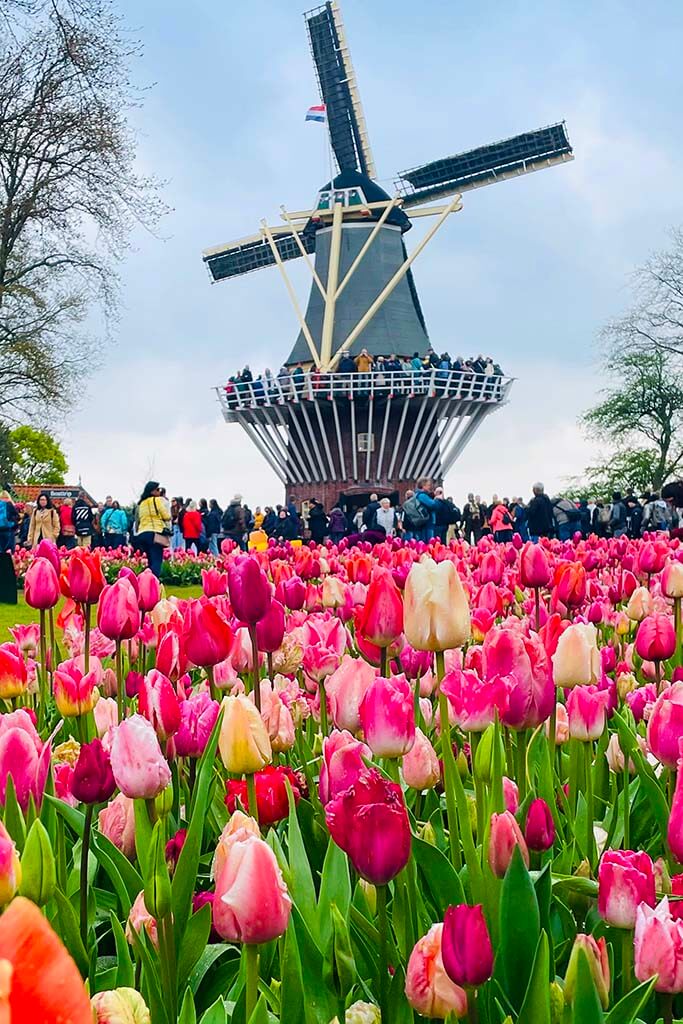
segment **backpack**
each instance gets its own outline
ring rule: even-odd
[[[604,524],[609,524],[610,520],[611,512],[609,506],[605,506],[599,510],[598,515],[598,519],[599,523]]]
[[[8,503],[4,500],[0,502],[0,530],[8,529],[10,525],[8,514]]]
[[[626,525],[627,515],[626,508],[622,502],[618,502],[613,506],[612,513],[613,518],[612,521],[613,525],[618,529]],[[616,516],[613,515],[616,511]]]
[[[430,520],[430,513],[418,500],[416,496],[412,496],[403,503],[403,510],[410,524],[415,528],[420,528],[428,524]]]
[[[666,508],[659,503],[655,503],[652,508],[651,519],[652,524],[658,528],[666,528],[668,525],[668,518],[666,514]]]

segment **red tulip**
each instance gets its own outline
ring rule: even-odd
[[[102,592],[99,602],[97,616],[98,627],[106,637],[119,642],[130,639],[137,633],[140,623],[140,611],[135,591],[130,581],[124,578],[119,578],[110,586],[106,586]]]
[[[583,603],[586,596],[587,584],[586,571],[579,562],[563,562],[556,568],[554,583],[554,589],[558,600],[567,607],[577,607]]]
[[[520,582],[523,587],[530,588],[539,588],[547,586],[550,580],[551,572],[547,556],[543,547],[528,540],[523,547],[520,554]]]
[[[551,811],[544,799],[537,798],[530,804],[526,819],[525,838],[528,848],[534,851],[541,852],[549,849],[553,846],[555,838],[555,826]]]
[[[272,600],[269,608],[265,615],[256,623],[257,646],[259,651],[272,653],[280,648],[285,632],[285,609],[278,600]]]
[[[268,612],[272,598],[271,584],[254,557],[242,556],[231,564],[228,571],[229,596],[236,617],[242,623],[254,625]]]
[[[481,905],[470,906],[463,904],[448,907],[445,913],[442,940],[442,955],[444,967],[448,976],[456,985],[474,987],[482,985],[491,977],[493,970],[493,951],[488,930]]]
[[[287,782],[291,788],[295,803],[299,801],[303,788],[301,780],[289,766],[267,766],[254,774],[258,820],[262,827],[277,823],[288,816],[289,811]],[[245,810],[248,806],[247,782],[241,779],[230,779],[226,784],[225,804],[232,815],[238,808],[238,801]]]
[[[116,785],[112,772],[109,756],[104,749],[100,739],[96,738],[89,743],[81,745],[71,780],[71,792],[78,801],[88,804],[104,803],[110,799],[116,789]]]
[[[368,590],[365,602],[361,607],[356,618],[356,629],[371,643],[381,647],[389,647],[403,632],[403,602],[400,591],[394,582],[390,570],[377,567],[374,572]]]
[[[672,770],[676,768],[679,756],[679,739],[683,734],[683,681],[679,681],[666,688],[656,699],[647,724],[647,740],[650,750],[659,761]],[[643,707],[651,687],[642,687],[629,696],[635,698],[642,694]],[[634,711],[634,701],[629,701],[629,705]],[[635,711],[639,710],[637,702]]]
[[[399,757],[408,752],[413,745],[415,737],[414,697],[410,686],[404,676],[393,676],[389,679],[377,677],[367,690],[359,709],[361,724],[365,739],[376,757]]]
[[[401,787],[388,781],[375,769],[365,769],[348,789],[330,801],[325,808],[326,820],[333,840],[349,857],[356,871],[365,879],[375,885],[386,884],[404,868],[410,858],[411,842],[410,825]]]
[[[612,927],[633,928],[636,921],[636,911],[641,902],[651,907],[655,907],[655,885],[652,861],[644,851],[607,850],[601,859],[598,874],[598,913]]]
[[[442,937],[444,925],[436,922],[425,935],[418,940],[411,953],[406,970],[405,993],[410,1006],[420,1014],[426,1017],[444,1020],[453,1012],[458,1019],[467,1014],[467,994],[462,988],[452,982],[445,971],[442,956]]]
[[[225,660],[229,655],[233,638],[232,630],[213,604],[199,600],[191,601],[184,640],[186,656],[192,664],[201,667],[213,666]]]
[[[511,861],[515,846],[519,846],[524,861],[527,867],[529,866],[529,856],[527,847],[518,824],[513,814],[507,810],[500,814],[492,814],[491,819],[488,858],[490,868],[495,875],[500,878],[504,877]]]
[[[153,610],[161,599],[161,586],[159,580],[148,567],[137,577],[140,609],[144,612],[148,612]]]
[[[180,725],[181,715],[180,703],[176,691],[168,678],[158,670],[152,669],[144,678],[140,686],[138,697],[138,709],[141,715],[148,720],[153,727],[159,740],[164,741],[177,732]]]
[[[96,604],[106,584],[99,555],[89,549],[81,548],[76,548],[71,553],[65,563],[63,574],[64,583],[69,596],[75,601],[81,604]]]
[[[639,625],[635,641],[635,650],[644,661],[665,661],[674,654],[676,647],[676,639],[673,621],[670,616],[664,613],[658,613],[647,616]]]
[[[26,571],[24,582],[24,595],[26,604],[35,609],[44,610],[50,609],[58,603],[60,595],[59,580],[58,575],[51,561],[44,558],[35,558]]]

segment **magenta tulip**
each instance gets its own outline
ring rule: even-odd
[[[159,580],[148,567],[137,577],[139,605],[142,612],[148,612],[154,609],[161,599],[161,586]]]
[[[491,977],[493,970],[493,950],[486,922],[481,905],[470,906],[463,904],[455,906],[449,906],[445,912],[442,940],[442,955],[444,967],[448,976],[456,985],[474,987],[482,985]]]
[[[256,627],[257,647],[260,652],[272,653],[279,649],[283,641],[285,630],[285,609],[278,600],[272,600],[269,608],[265,615],[257,622]]]
[[[390,782],[375,769],[365,769],[350,787],[327,804],[325,811],[327,824],[333,840],[349,857],[357,873],[374,885],[384,885],[393,879],[408,863],[411,849],[411,836],[410,825],[401,787]]]
[[[105,636],[112,640],[119,642],[133,638],[137,632],[140,625],[140,611],[136,594],[131,582],[125,578],[119,578],[112,585],[105,587],[101,594],[98,607],[97,618],[98,627]]]
[[[538,544],[527,541],[521,550],[520,557],[520,582],[523,587],[533,589],[547,586],[550,581],[551,572],[547,556],[544,549]]]
[[[355,783],[366,768],[363,758],[370,760],[372,755],[368,746],[354,738],[350,732],[334,730],[323,742],[319,782],[319,793],[321,802],[324,806]]]
[[[24,582],[24,595],[26,604],[33,608],[43,611],[52,608],[58,603],[60,596],[59,578],[51,561],[44,558],[35,558],[26,571]]]
[[[647,728],[647,740],[650,750],[659,761],[671,770],[676,768],[679,756],[679,738],[683,736],[683,681],[678,681],[665,689],[656,699],[649,718]],[[628,702],[635,714],[634,703],[640,703],[634,699],[640,695],[644,705],[648,696],[652,699],[652,687],[643,687],[633,693],[634,700]],[[650,690],[649,695],[644,692]]]
[[[655,884],[652,860],[644,851],[607,850],[601,859],[598,872],[598,913],[612,927],[633,928],[636,921],[636,912],[639,905],[643,903],[651,907],[655,907]]]
[[[24,811],[28,810],[31,796],[37,808],[41,806],[50,766],[51,750],[51,740],[43,743],[38,734],[29,713],[22,708],[0,716],[0,805],[5,806],[8,778],[11,777],[19,806]]]
[[[135,714],[122,722],[114,729],[110,755],[113,774],[119,789],[129,798],[152,799],[164,790],[171,780],[171,773],[168,765],[162,754],[157,737],[151,724],[141,715]]]
[[[656,613],[646,617],[639,625],[635,641],[635,650],[644,661],[665,661],[674,654],[676,647],[676,637],[672,618],[667,613]]]
[[[81,745],[71,780],[71,792],[78,801],[88,804],[103,803],[110,799],[116,789],[116,785],[113,775],[109,756],[104,749],[100,739],[96,738],[89,743]]]
[[[610,696],[608,690],[601,690],[594,686],[576,686],[571,690],[567,699],[567,708],[569,723],[569,733],[572,738],[585,742],[596,740],[601,736],[605,729]]]
[[[536,798],[530,805],[527,814],[525,833],[525,840],[529,849],[539,853],[552,848],[555,838],[555,826],[551,811],[544,799]]]
[[[228,581],[230,601],[237,619],[244,624],[255,625],[268,611],[272,598],[271,584],[256,560],[249,556],[242,556],[231,564],[228,571]]]
[[[199,667],[210,667],[224,661],[230,653],[233,637],[232,631],[229,625],[213,604],[199,600],[191,601],[184,640],[186,655],[190,662]]]
[[[497,713],[499,719],[503,719],[507,713],[509,705],[509,686],[505,676],[495,676],[489,681],[482,681],[475,671],[456,668],[445,674],[440,689],[447,696],[449,707],[449,720],[466,732],[482,732],[494,722]]]
[[[555,701],[555,692],[549,660],[540,637],[536,633],[526,636],[510,628],[494,627],[487,634],[483,647],[483,676],[489,682],[502,677],[508,686],[508,707],[502,718],[503,722],[512,729],[520,730],[534,728],[550,717]]]
[[[177,756],[199,758],[203,754],[218,716],[220,707],[219,703],[211,698],[208,692],[203,691],[193,694],[180,704],[180,724],[174,738]]]
[[[287,580],[283,581],[278,588],[280,592],[277,596],[286,607],[293,611],[297,611],[302,609],[304,605],[306,597],[306,587],[303,581],[297,575]]]
[[[400,757],[412,748],[415,738],[415,726],[414,697],[410,686],[404,676],[394,676],[389,679],[377,677],[367,690],[359,709],[361,724],[365,739],[376,757]]]
[[[201,569],[202,585],[204,595],[209,598],[213,597],[226,595],[228,591],[228,574],[213,567],[211,569]]]
[[[442,956],[442,938],[444,925],[440,922],[433,925],[426,934],[418,940],[411,953],[406,969],[405,993],[410,1006],[423,1016],[433,1019],[445,1020],[452,1012],[459,1019],[467,1014],[467,993],[452,981],[445,972]]]
[[[61,560],[59,550],[54,542],[44,538],[38,544],[34,552],[34,559],[45,558],[52,563],[58,578],[61,572]]]
[[[677,764],[676,784],[668,824],[667,835],[668,843],[672,853],[678,862],[683,864],[683,753],[682,751]],[[679,742],[679,752],[683,744],[683,736]]]
[[[138,709],[141,715],[148,720],[154,729],[159,740],[163,741],[174,735],[180,726],[181,716],[180,704],[176,691],[168,678],[158,670],[154,669],[147,673],[142,682],[138,694]]]

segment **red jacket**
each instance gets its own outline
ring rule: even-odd
[[[512,518],[507,507],[502,503],[495,506],[490,516],[489,521],[491,529],[494,533],[505,531],[513,532],[512,522]],[[509,522],[504,522],[504,517],[508,518]]]
[[[184,513],[182,525],[182,532],[185,539],[197,540],[201,535],[202,520],[201,513],[197,510],[188,510]]]

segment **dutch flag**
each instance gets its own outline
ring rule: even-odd
[[[324,104],[310,106],[305,117],[305,121],[314,121],[324,123],[326,123],[327,118],[326,111],[326,105]]]

